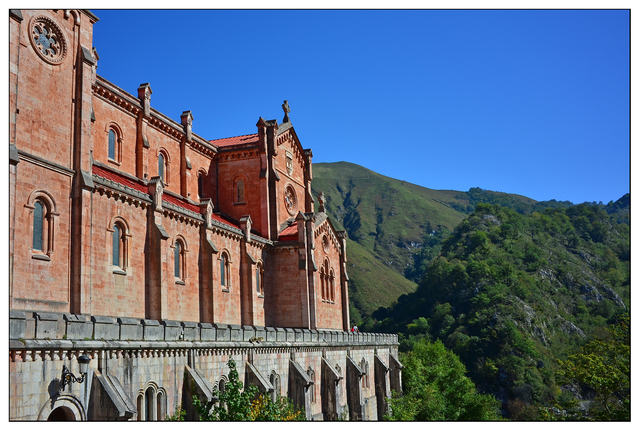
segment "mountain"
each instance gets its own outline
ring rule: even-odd
[[[401,350],[410,350],[413,342],[418,338],[439,339],[461,358],[481,391],[491,393],[506,403],[530,405],[554,405],[564,390],[577,389],[561,387],[555,376],[557,359],[565,359],[593,336],[604,336],[604,329],[630,310],[630,226],[624,222],[618,223],[619,215],[628,211],[628,196],[607,206],[584,204],[524,214],[496,205],[478,204],[475,211],[462,221],[441,245],[441,252],[430,264],[416,291],[400,297],[392,307],[382,308],[373,313],[373,325],[363,325],[363,330],[401,333]]]
[[[350,279],[350,297],[352,306],[352,322],[358,322],[360,317],[368,316],[380,306],[390,306],[400,295],[414,291],[427,263],[437,254],[439,242],[472,211],[478,203],[498,203],[523,213],[550,206],[570,206],[571,202],[554,202],[540,203],[526,197],[474,188],[466,192],[447,190],[434,190],[384,176],[355,164],[344,162],[331,163],[315,163],[313,169],[312,190],[315,196],[324,191],[327,212],[337,228],[348,232],[347,249],[348,264],[347,268]]]

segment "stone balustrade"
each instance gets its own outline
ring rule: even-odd
[[[183,322],[167,320],[153,320],[147,319],[99,316],[76,315],[68,313],[47,313],[10,310],[10,340],[63,340],[86,341],[139,341],[160,342],[177,341],[226,343],[225,342],[259,344],[266,343],[327,344],[398,345],[397,334],[369,333],[353,333],[331,330],[317,330],[212,323]]]

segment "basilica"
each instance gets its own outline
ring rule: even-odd
[[[283,101],[283,121],[256,116],[238,136],[211,140],[195,133],[197,112],[160,113],[152,107],[153,83],[141,83],[137,89],[123,89],[97,75],[99,47],[93,47],[92,33],[100,18],[88,10],[10,10],[9,286],[10,324],[10,420],[162,420],[182,406],[189,419],[197,419],[189,401],[195,396],[208,403],[215,403],[214,389],[224,391],[232,358],[245,384],[255,384],[262,393],[287,396],[305,413],[306,420],[376,420],[385,415],[392,389],[400,393],[401,370],[396,334],[350,334],[346,234],[334,228],[322,197],[312,195],[312,150],[303,148],[292,124],[288,101]]]

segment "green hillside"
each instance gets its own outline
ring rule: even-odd
[[[605,327],[616,322],[630,309],[630,236],[628,223],[617,223],[618,215],[629,211],[624,198],[618,201],[619,206],[579,205],[523,215],[504,207],[480,204],[441,245],[441,254],[429,264],[425,276],[415,292],[400,297],[394,306],[373,312],[374,325],[363,325],[363,330],[401,333],[401,350],[410,350],[417,338],[440,339],[461,358],[481,391],[492,393],[516,411],[511,418],[521,417],[514,406],[552,406],[581,393],[580,388],[564,387],[556,380],[557,362],[578,351],[579,347],[595,336],[606,338]]]
[[[384,265],[375,255],[357,242],[347,239],[347,271],[350,278],[349,289],[349,298],[351,309],[351,321],[355,323],[360,322],[362,317],[369,315],[378,308],[387,306],[396,301],[399,296],[415,291],[417,285]]]

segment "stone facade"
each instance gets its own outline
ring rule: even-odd
[[[345,232],[335,230],[321,202],[317,212],[311,192],[312,152],[302,147],[289,118],[290,108],[285,100],[283,121],[257,119],[255,133],[210,141],[193,132],[194,114],[184,110],[179,123],[151,107],[152,85],[143,82],[133,95],[95,74],[99,57],[92,43],[92,31],[99,18],[85,10],[11,10],[10,15],[10,339],[10,419],[161,419],[192,394],[210,400],[212,387],[224,381],[228,359],[235,358],[241,377],[266,392],[286,394],[304,408],[308,419],[374,419],[383,414],[391,387],[400,383],[396,336],[377,334],[349,334],[348,282]],[[92,359],[86,381],[59,388],[62,366],[77,371],[77,358],[84,353]]]

